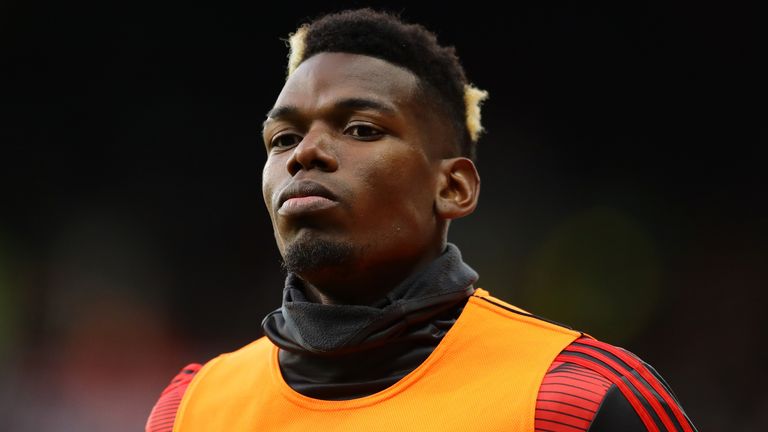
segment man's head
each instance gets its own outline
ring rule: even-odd
[[[408,275],[436,257],[444,249],[449,221],[473,212],[479,192],[479,177],[471,160],[479,131],[479,103],[486,94],[469,86],[452,48],[439,47],[433,35],[419,26],[404,24],[394,17],[365,9],[329,15],[301,29],[291,37],[292,48],[288,79],[264,125],[264,140],[269,155],[263,173],[263,196],[273,223],[277,243],[289,271],[299,274],[322,301],[360,303],[375,300]]]
[[[474,159],[476,143],[482,130],[479,105],[487,97],[487,93],[470,85],[453,47],[440,46],[434,34],[419,25],[404,23],[395,16],[366,9],[362,9],[327,15],[309,25],[302,26],[290,37],[289,75],[305,60],[318,53],[327,52],[341,52],[359,54],[375,57],[408,69],[419,78],[418,87],[431,109],[443,112],[445,126],[453,128],[452,137],[461,155]]]

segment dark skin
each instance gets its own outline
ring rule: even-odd
[[[281,253],[320,241],[344,245],[353,251],[344,261],[298,271],[310,299],[327,304],[369,304],[382,297],[404,279],[432,261],[444,250],[450,220],[470,214],[477,205],[480,181],[473,161],[457,155],[448,120],[429,107],[417,77],[408,70],[373,57],[342,53],[320,53],[304,61],[288,79],[264,125],[263,136],[268,156],[263,172],[263,197],[272,221],[277,244]]]

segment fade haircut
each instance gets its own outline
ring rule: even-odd
[[[453,47],[445,47],[438,44],[436,35],[420,25],[405,23],[395,15],[366,8],[339,12],[326,15],[308,24],[302,25],[289,39],[290,47],[288,71],[289,76],[304,61],[316,54],[326,52],[337,52],[366,55],[384,60],[407,69],[419,78],[421,88],[433,103],[434,107],[442,111],[450,121],[457,137],[456,144],[459,153],[474,160],[476,156],[476,144],[483,130],[480,119],[480,105],[488,97],[488,93],[469,84],[462,66]]]

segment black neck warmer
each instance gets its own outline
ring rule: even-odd
[[[294,274],[287,275],[281,308],[267,315],[262,324],[266,336],[280,348],[279,363],[285,381],[296,391],[310,397],[329,400],[352,399],[372,394],[387,388],[412,371],[428,357],[458,317],[467,299],[474,291],[473,285],[478,274],[462,261],[459,249],[449,243],[444,253],[422,271],[408,278],[377,303],[370,306],[348,305],[325,305],[308,301],[304,293],[302,280]]]

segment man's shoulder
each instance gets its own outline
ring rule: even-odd
[[[161,394],[151,411],[145,426],[145,432],[171,432],[180,403],[187,388],[193,379],[203,366],[198,363],[193,363],[184,367],[171,381]]]
[[[624,430],[628,432],[645,430],[696,431],[669,386],[653,367],[628,350],[596,339],[565,325],[532,313],[490,295],[486,290],[480,290],[473,295],[475,304],[483,305],[486,310],[496,311],[510,319],[524,322],[554,332],[568,333],[575,336],[557,355],[544,376],[537,399],[536,421],[542,430],[575,431]]]
[[[274,344],[265,336],[263,336],[233,351],[223,354],[219,357],[225,357],[232,356],[238,354],[245,353],[268,351],[274,347]]]
[[[537,420],[543,428],[558,423],[570,424],[590,431],[611,430],[639,431],[652,430],[692,432],[696,431],[669,386],[655,369],[628,350],[588,337],[582,337],[571,343],[556,357],[542,383],[537,401]]]
[[[260,355],[270,350],[273,345],[266,337],[262,337],[234,351],[222,354],[203,364],[193,363],[186,366],[176,375],[162,392],[149,415],[145,428],[146,432],[171,432],[177,412],[185,393],[195,377],[203,373],[217,362],[227,359],[237,361],[244,357],[252,358],[253,354]]]
[[[547,329],[554,332],[567,334],[574,338],[584,336],[584,334],[564,324],[535,314],[493,296],[486,290],[478,288],[472,296],[473,302],[484,309],[492,311],[507,318],[517,321],[533,325],[543,329]]]

